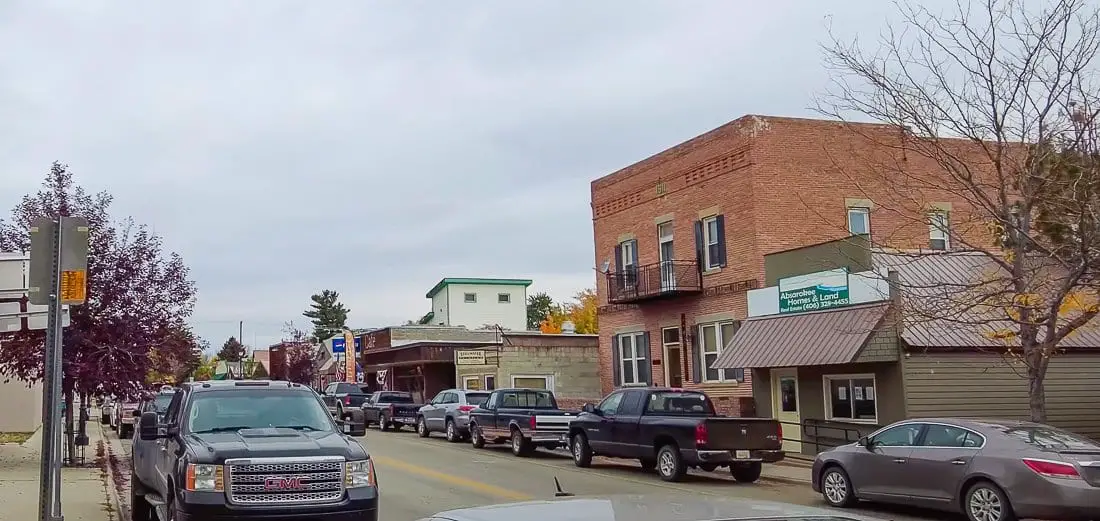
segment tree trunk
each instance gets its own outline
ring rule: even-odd
[[[1045,364],[1029,365],[1027,372],[1028,378],[1028,389],[1030,420],[1039,423],[1045,423],[1047,416],[1045,394]]]
[[[75,436],[74,415],[73,411],[74,405],[74,392],[70,389],[65,392],[64,398],[66,403],[64,421],[65,426],[64,429],[65,436],[66,460],[69,466],[76,465],[75,452]]]

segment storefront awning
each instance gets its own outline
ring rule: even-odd
[[[853,362],[861,351],[872,333],[882,325],[890,304],[879,302],[874,304],[853,306],[828,311],[759,317],[746,320],[712,366],[717,369],[734,368],[773,368],[844,364]]]

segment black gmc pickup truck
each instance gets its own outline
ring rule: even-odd
[[[777,420],[766,418],[734,418],[718,416],[710,399],[702,392],[670,388],[626,388],[611,393],[597,406],[585,404],[582,414],[573,421],[569,430],[571,450],[575,465],[588,468],[594,455],[641,460],[642,468],[656,469],[660,477],[667,481],[680,481],[690,466],[710,471],[729,466],[733,478],[740,482],[755,482],[761,476],[762,464],[783,460],[781,429]]]
[[[470,412],[470,428],[472,445],[476,448],[482,448],[486,444],[509,442],[514,455],[524,457],[529,455],[538,447],[553,449],[567,446],[570,423],[577,413],[559,409],[554,395],[551,391],[543,389],[511,389],[496,389],[480,407]]]
[[[131,479],[131,521],[147,521],[155,517],[163,521],[267,521],[291,519],[324,519],[328,521],[377,521],[379,494],[373,463],[364,447],[341,430],[317,394],[311,388],[283,381],[216,381],[187,383],[173,397],[160,423],[154,410],[140,416],[139,439],[160,445],[149,460],[134,465],[135,473]]]

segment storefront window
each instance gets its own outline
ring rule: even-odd
[[[873,375],[837,376],[824,376],[827,391],[826,404],[827,419],[842,421],[858,421],[877,422],[876,387]]]

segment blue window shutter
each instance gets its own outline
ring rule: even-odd
[[[738,382],[744,382],[744,368],[734,368],[732,369],[725,369],[723,377],[727,380],[735,380]],[[733,322],[733,333],[735,337],[742,323],[742,322],[738,320]],[[722,346],[722,349],[727,348],[732,337],[729,339],[723,338],[722,340],[726,345]]]
[[[707,268],[705,265],[705,254],[704,256],[705,241],[703,228],[703,224],[701,220],[696,220],[694,224],[695,245],[697,261],[701,270],[705,270]]]
[[[650,352],[649,333],[645,332],[640,335],[636,336],[637,348],[644,359],[638,362],[638,379],[639,383],[644,383],[648,385],[652,385],[652,369]]]
[[[616,274],[621,273],[623,268],[622,263],[622,244],[615,245],[614,254],[615,259],[614,265]]]
[[[635,269],[639,266],[638,255],[638,247],[637,240],[635,239],[630,241],[631,243],[632,263]]]
[[[726,242],[726,238],[724,220],[724,215],[718,215],[716,218],[717,231],[718,235],[717,239],[718,255],[717,262],[720,267],[724,267],[727,265]]]
[[[621,355],[619,345],[619,336],[614,334],[611,338],[612,342],[612,356],[611,358],[612,362],[613,386],[617,387],[621,386],[621,361],[620,359]]]
[[[702,360],[701,352],[698,345],[698,335],[693,332],[689,334],[691,341],[690,353],[692,370],[692,381],[695,383],[703,383]],[[697,331],[697,327],[693,329]]]

